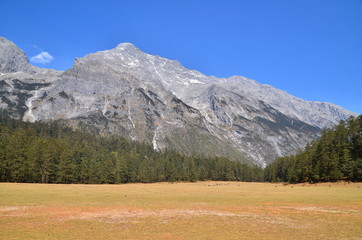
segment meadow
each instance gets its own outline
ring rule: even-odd
[[[76,239],[173,239],[177,240],[186,239],[308,239],[362,239],[362,183],[348,183],[344,182],[332,183],[287,185],[283,184],[231,182],[197,182],[195,183],[165,183],[112,185],[42,184],[0,183],[0,239]]]

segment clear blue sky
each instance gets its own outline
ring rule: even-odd
[[[362,113],[362,0],[241,0],[237,1],[157,0],[127,0],[119,1],[103,0],[73,1],[65,0],[0,0],[0,35],[10,39],[25,51],[29,59],[44,50],[55,58],[48,64],[35,64],[42,67],[64,70],[71,67],[75,57],[81,57],[89,53],[112,48],[122,42],[131,42],[145,52],[180,61],[187,68],[195,69],[207,75],[226,77],[233,75],[241,75],[286,91],[298,97],[308,100],[332,102],[355,112]]]

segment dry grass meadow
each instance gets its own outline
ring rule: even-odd
[[[362,239],[362,183],[326,183],[314,185],[308,184],[290,185],[263,183],[214,182],[199,182],[195,183],[169,183],[106,185],[61,185],[0,183],[0,239],[8,240],[19,239],[118,239],[176,239],[269,239]]]

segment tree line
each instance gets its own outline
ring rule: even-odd
[[[232,161],[222,157],[187,156],[168,150],[161,152],[154,151],[150,145],[136,142],[117,136],[101,136],[78,130],[72,130],[60,121],[30,123],[12,119],[0,113],[0,182],[50,183],[89,183],[94,184],[107,183],[112,184],[138,182],[148,183],[153,182],[196,181],[200,180],[243,181],[261,181],[264,173],[260,167],[245,163]]]
[[[79,130],[73,130],[60,121],[30,123],[12,119],[0,113],[0,182],[58,183],[90,183],[94,184],[105,183],[162,182],[211,180],[218,181],[258,181],[281,182],[317,182],[342,180],[353,181],[362,181],[362,115],[356,118],[351,117],[348,121],[342,121],[332,128],[323,130],[319,139],[307,145],[305,149],[294,155],[278,158],[264,169],[257,166],[227,159],[222,157],[188,156],[167,150],[160,152],[156,151],[148,144],[136,142],[117,136],[102,136]]]
[[[342,180],[351,181],[362,181],[362,115],[355,118],[353,116],[346,121],[340,121],[340,123],[332,128],[323,130],[320,138],[312,143],[307,145],[305,149],[297,154],[276,159],[273,163],[267,166],[264,171],[264,180],[274,182],[289,182],[293,183],[302,182],[321,182]]]

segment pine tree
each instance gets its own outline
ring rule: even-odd
[[[72,152],[69,148],[65,148],[62,152],[60,156],[59,168],[57,174],[57,182],[60,183],[74,183],[75,181],[74,171],[76,167],[76,166],[73,161],[73,157]]]

